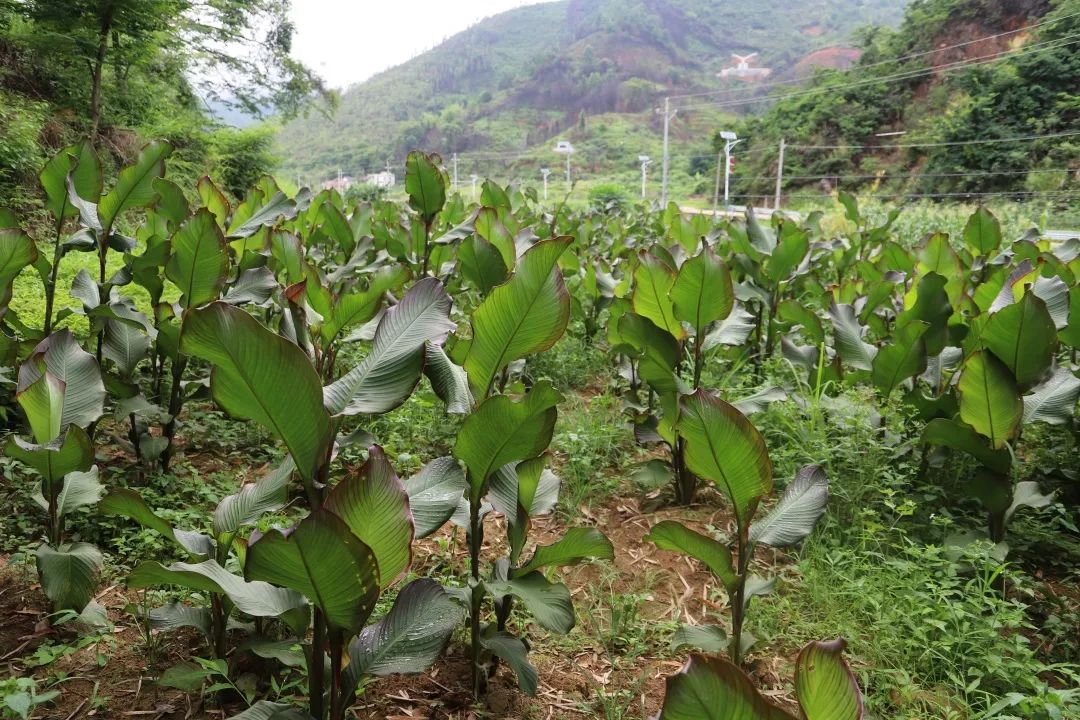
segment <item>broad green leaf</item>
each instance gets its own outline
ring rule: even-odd
[[[55,548],[44,543],[36,550],[36,561],[42,588],[55,610],[68,609],[81,612],[93,596],[103,559],[100,551],[93,545],[83,542],[75,542]]]
[[[230,240],[251,238],[267,227],[273,227],[281,221],[295,217],[297,211],[296,202],[288,197],[281,191],[275,191],[265,203],[254,209],[252,213],[245,218],[240,211],[245,209],[244,205],[238,208],[226,234]]]
[[[225,195],[213,182],[208,176],[203,176],[198,182],[196,188],[200,199],[204,207],[208,209],[214,216],[219,226],[224,228],[231,211],[231,206]]]
[[[9,287],[22,270],[34,263],[38,256],[38,252],[32,239],[19,228],[2,228],[0,232],[0,301],[0,308],[6,308],[8,301],[2,299],[8,296]]]
[[[229,264],[228,246],[212,213],[203,207],[187,220],[173,237],[171,243],[172,254],[165,268],[165,274],[182,292],[180,303],[185,308],[199,307],[219,298],[225,285],[228,274]]]
[[[641,251],[638,256],[638,264],[634,272],[634,289],[632,299],[634,312],[648,319],[680,341],[686,337],[686,332],[676,316],[672,296],[672,292],[676,282],[676,272],[661,259],[646,251]]]
[[[180,186],[170,180],[163,178],[158,178],[153,181],[152,186],[158,198],[153,203],[154,211],[166,219],[170,228],[175,228],[181,225],[191,214],[190,205]]]
[[[681,411],[677,429],[685,441],[687,467],[698,476],[713,481],[731,502],[741,526],[747,526],[754,513],[761,498],[768,494],[772,487],[772,465],[761,433],[735,408],[708,391],[700,390],[681,399]]]
[[[862,695],[855,677],[841,655],[846,643],[841,637],[829,642],[816,641],[809,644],[800,652],[796,665],[795,680],[796,694],[807,720],[860,720],[863,715]]]
[[[1057,330],[1044,302],[1028,291],[1019,302],[1010,305],[991,315],[982,331],[980,338],[984,346],[993,352],[1012,372],[1020,389],[1027,390],[1044,378],[1052,363],[1057,346]]]
[[[522,462],[513,462],[505,464],[490,476],[487,498],[495,510],[503,514],[513,526],[523,513],[526,519],[552,513],[557,503],[561,479],[545,466],[548,458],[546,453]]]
[[[496,287],[504,283],[508,275],[507,266],[499,249],[478,234],[473,234],[459,242],[457,250],[457,258],[462,273],[468,282],[486,296]],[[514,252],[513,244],[509,251]]]
[[[311,720],[311,715],[285,704],[263,700],[259,700],[239,714],[230,716],[229,720]]]
[[[915,289],[913,305],[897,317],[896,324],[897,330],[920,321],[926,323],[928,327],[923,338],[926,348],[926,353],[930,356],[936,356],[941,353],[948,341],[948,322],[953,310],[946,290],[947,278],[932,272],[921,277]]]
[[[73,424],[85,428],[103,414],[106,393],[98,364],[94,357],[82,349],[70,331],[65,329],[55,332],[40,342],[33,351],[35,356],[44,355],[44,368],[64,382],[64,400],[61,427]],[[38,364],[27,362],[19,370],[19,387],[26,387],[40,376],[42,369]]]
[[[730,271],[724,263],[707,244],[700,253],[684,262],[670,291],[670,298],[673,303],[675,318],[694,327],[696,337],[703,341],[706,327],[711,323],[729,316],[734,306],[734,293]]]
[[[859,324],[855,311],[850,305],[834,303],[829,310],[829,316],[833,324],[835,335],[835,348],[842,361],[854,369],[869,371],[873,370],[873,362],[878,349],[863,339],[864,330]]]
[[[525,607],[541,627],[553,632],[565,634],[574,628],[575,618],[569,590],[563,583],[551,583],[539,570],[530,573],[504,581],[489,581],[485,583],[488,590],[495,596],[511,595],[521,600]]]
[[[63,517],[79,508],[92,505],[100,500],[105,491],[104,487],[99,480],[99,472],[97,466],[92,466],[88,472],[73,471],[64,475],[62,485],[56,498],[55,506],[58,516]],[[49,509],[48,502],[43,494],[49,490],[50,481],[46,480],[34,494],[32,499],[47,513]]]
[[[504,277],[515,265],[517,254],[514,238],[501,220],[497,209],[490,207],[483,207],[477,213],[474,223],[476,233],[472,239],[463,241],[459,248],[459,258],[464,264],[474,265],[473,269],[482,276],[478,278],[482,291],[486,294],[488,290],[483,289],[482,285],[494,281],[501,270]],[[489,250],[476,239],[486,240],[497,253],[499,262],[496,263]],[[471,251],[478,251],[477,263],[466,263],[470,258]],[[493,284],[501,284],[502,280]]]
[[[572,241],[571,237],[560,237],[538,242],[522,255],[510,280],[494,289],[475,311],[472,318],[472,343],[464,363],[475,397],[483,398],[487,396],[499,372],[508,364],[527,355],[547,350],[562,336],[570,316],[570,299],[557,264],[559,258]]]
[[[655,525],[644,539],[653,543],[660,549],[678,552],[688,555],[702,563],[719,578],[730,594],[734,593],[738,583],[738,576],[730,549],[725,545],[709,537],[688,528],[676,521],[666,520]]]
[[[672,634],[670,649],[677,650],[687,647],[709,653],[718,654],[726,652],[729,647],[729,640],[726,632],[722,627],[715,625],[682,625]]]
[[[1059,331],[1059,336],[1061,341],[1073,348],[1080,348],[1080,285],[1075,285],[1069,292],[1069,304],[1068,325]]]
[[[211,631],[211,611],[207,608],[197,608],[174,601],[159,607],[151,609],[147,615],[151,628],[158,631],[168,631],[188,627],[192,627],[201,631],[204,635],[209,636]]]
[[[429,155],[419,151],[409,152],[406,162],[405,190],[409,198],[409,204],[421,217],[426,224],[430,225],[446,203],[446,177],[438,165],[440,158],[436,155]]]
[[[1023,397],[1024,408],[1023,423],[1043,422],[1053,425],[1067,424],[1073,416],[1080,393],[1080,380],[1067,368],[1057,367],[1050,378]]]
[[[793,225],[784,224],[785,230],[782,234],[778,243],[765,263],[764,268],[765,275],[775,284],[789,279],[802,263],[809,251],[809,238],[806,232],[798,229],[786,230]]]
[[[1001,226],[997,218],[988,210],[981,205],[968,219],[963,232],[963,241],[975,255],[988,256],[999,248],[1002,238]]]
[[[960,418],[989,440],[993,449],[1000,449],[1014,436],[1022,420],[1023,412],[1023,402],[1015,379],[1007,366],[987,349],[975,353],[968,358],[963,367],[958,385]]]
[[[1011,465],[1011,455],[1006,448],[995,449],[991,447],[987,438],[979,434],[970,426],[955,420],[944,418],[935,418],[928,423],[923,431],[921,442],[945,446],[968,454],[977,459],[982,465],[1001,474],[1007,474]]]
[[[43,445],[52,442],[60,433],[64,399],[65,383],[45,368],[44,358],[36,356],[28,362],[34,363],[39,374],[36,380],[16,391],[16,399],[26,415],[36,442]]]
[[[83,472],[89,470],[93,462],[94,455],[92,442],[85,431],[79,426],[71,425],[58,438],[44,445],[28,443],[18,436],[10,436],[4,448],[5,454],[35,469],[47,483],[54,483],[73,471]]]
[[[423,368],[426,344],[430,341],[439,342],[456,326],[449,318],[452,301],[436,278],[424,278],[411,288],[398,304],[386,311],[377,329],[370,352],[357,367],[323,390],[325,408],[333,415],[376,414],[386,412],[401,404],[417,385]]]
[[[250,543],[245,568],[245,576],[250,580],[264,580],[299,592],[320,608],[331,626],[355,632],[361,629],[374,608],[379,595],[379,573],[375,556],[371,549],[357,537],[340,518],[327,509],[313,511],[288,534],[273,530]]]
[[[796,720],[793,716],[769,704],[758,692],[749,678],[727,659],[693,654],[685,667],[678,673],[667,678],[664,703],[658,720]]]
[[[97,202],[100,198],[102,190],[102,175],[100,163],[91,145],[87,140],[65,147],[48,161],[39,175],[39,179],[46,196],[45,207],[56,221],[79,214],[78,210],[69,202],[67,183],[68,176],[71,175],[73,185],[79,197],[90,202]]]
[[[306,605],[303,597],[296,592],[259,581],[248,582],[243,578],[229,572],[212,559],[195,564],[179,562],[166,567],[155,561],[143,561],[127,577],[127,587],[138,589],[163,586],[176,586],[207,593],[226,595],[240,611],[253,617],[277,617]]]
[[[771,403],[786,400],[792,396],[788,388],[777,386],[765,386],[749,396],[734,400],[731,404],[740,412],[748,416],[764,411]]]
[[[374,318],[382,304],[387,291],[400,287],[406,279],[408,272],[402,265],[391,265],[380,268],[372,275],[366,288],[362,289],[355,288],[349,292],[334,298],[332,307],[324,315],[322,334],[325,341],[332,342],[343,332],[352,327],[366,323]],[[308,279],[308,283],[317,282],[312,274]]]
[[[1042,508],[1049,505],[1053,502],[1054,494],[1042,494],[1038,481],[1024,481],[1016,484],[1012,502],[1005,512],[1003,521],[1007,523],[1020,507]]]
[[[910,378],[921,375],[927,369],[927,352],[925,337],[930,325],[918,319],[895,330],[892,342],[882,347],[873,358],[872,365],[871,380],[886,397],[901,383]]]
[[[467,466],[469,472],[470,494],[475,503],[485,494],[487,482],[491,475],[504,465],[532,458],[543,452],[549,445],[557,416],[557,405],[563,398],[547,381],[541,381],[522,399],[515,401],[504,395],[497,395],[487,399],[465,420],[457,436],[453,454]]]
[[[635,313],[627,312],[618,319],[618,331],[623,342],[631,347],[638,355],[637,372],[641,380],[645,380],[655,391],[663,393],[676,392],[682,389],[675,371],[676,366],[680,358],[678,342],[672,335],[659,327],[649,319]]]
[[[587,559],[613,559],[614,549],[610,541],[597,528],[569,528],[562,538],[551,544],[537,547],[531,559],[523,566],[513,570],[512,576],[517,577],[539,569],[553,566],[560,567],[577,564]]]
[[[378,567],[381,587],[385,589],[398,580],[407,569],[411,560],[411,546],[414,530],[408,495],[381,447],[373,444],[368,451],[368,459],[358,471],[350,472],[336,485],[326,498],[323,507],[341,518],[357,537],[367,545],[375,556]]]
[[[236,281],[230,285],[223,299],[227,304],[234,305],[252,304],[262,306],[267,303],[279,287],[276,277],[268,267],[258,267],[244,270]]]
[[[798,325],[803,328],[802,332],[807,339],[819,344],[825,342],[825,335],[821,319],[814,310],[801,302],[791,299],[782,301],[778,307],[777,317],[784,322],[794,325]]]
[[[181,337],[181,352],[204,359],[212,364],[211,389],[215,401],[227,412],[235,417],[254,420],[273,432],[289,449],[302,476],[308,480],[316,479],[320,467],[328,461],[333,440],[330,418],[322,403],[322,386],[318,375],[305,354],[300,348],[270,331],[243,310],[218,302],[202,308],[190,310],[185,317]]]
[[[181,548],[192,555],[209,557],[215,551],[211,539],[199,533],[177,530],[166,520],[155,513],[136,491],[125,488],[118,488],[111,491],[100,503],[98,509],[102,515],[116,515],[129,518],[158,533],[165,538],[174,542]]]
[[[442,527],[453,514],[462,498],[466,487],[465,475],[457,461],[451,457],[440,457],[428,463],[415,475],[405,481],[405,488],[409,497],[409,502],[415,525],[415,537],[418,539],[426,537]]]
[[[127,210],[147,206],[154,200],[157,194],[153,187],[154,179],[162,177],[165,171],[164,159],[171,153],[172,147],[165,142],[155,141],[150,143],[141,150],[134,164],[126,167],[120,172],[116,183],[111,191],[101,198],[97,208],[98,218],[108,235],[117,218]]]
[[[451,597],[438,582],[423,577],[407,585],[399,592],[391,609],[380,621],[365,628],[348,646],[350,664],[346,669],[346,687],[353,690],[364,675],[384,676],[395,674],[411,674],[423,672],[437,661],[456,627],[460,625],[466,609]]]
[[[728,317],[721,321],[708,333],[703,343],[703,350],[710,350],[719,346],[739,347],[744,345],[756,326],[755,318],[741,306],[737,305]]]
[[[506,632],[498,632],[491,636],[480,640],[485,649],[503,660],[514,672],[518,680],[519,689],[528,695],[535,695],[538,687],[538,674],[535,668],[528,662],[528,648],[522,640]]]
[[[288,485],[295,469],[295,464],[289,455],[280,465],[259,478],[254,482],[245,483],[238,492],[222,499],[215,510],[213,518],[213,530],[216,535],[235,532],[242,527],[257,522],[265,513],[275,511],[283,507],[287,503]]]
[[[472,408],[474,401],[469,385],[466,371],[450,359],[443,346],[429,341],[426,345],[424,372],[437,396],[446,404],[446,412],[452,414],[467,414]]]
[[[819,465],[806,465],[798,471],[774,508],[766,516],[750,525],[749,541],[763,543],[776,547],[784,547],[796,544],[808,536],[825,511],[828,500],[828,478],[823,467]]]

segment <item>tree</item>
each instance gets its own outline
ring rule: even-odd
[[[290,57],[293,26],[288,18],[289,0],[26,0],[16,3],[16,10],[39,29],[36,51],[84,66],[89,108],[88,124],[91,137],[96,137],[102,121],[104,76],[108,62],[113,64],[119,95],[124,93],[127,74],[133,67],[148,66],[165,58],[179,61],[183,71],[172,78],[181,85],[194,84],[203,98],[257,116],[276,111],[286,116],[294,115],[315,95],[329,96],[318,76]]]

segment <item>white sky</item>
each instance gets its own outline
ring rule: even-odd
[[[292,0],[291,15],[296,27],[292,54],[323,77],[331,87],[340,88],[362,81],[383,70],[406,61],[484,18],[515,7],[536,3],[541,0]]]

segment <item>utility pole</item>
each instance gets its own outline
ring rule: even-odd
[[[736,133],[729,131],[722,131],[719,136],[725,141],[723,153],[724,161],[724,201],[725,211],[730,210],[730,183],[731,161],[731,151],[741,140],[737,138]]]
[[[779,211],[781,202],[782,186],[784,167],[786,139],[782,138],[780,142],[779,149],[777,175],[775,193],[774,209]]]
[[[641,195],[642,199],[646,199],[647,183],[647,169],[652,161],[648,155],[639,155],[639,159],[641,170]]]
[[[724,161],[724,154],[722,150],[717,155],[716,175],[715,179],[713,205],[713,214],[716,215],[718,211],[721,183],[722,169],[722,165]]]
[[[458,156],[455,152],[452,157],[453,169],[453,189],[457,191],[458,185]]]
[[[551,172],[550,168],[542,168],[541,173],[543,177],[543,196],[545,203],[548,198],[548,179]]]
[[[571,159],[572,151],[566,153],[566,181],[568,189],[570,188],[571,184]]]
[[[670,107],[670,97],[665,97],[664,107],[663,146],[661,207],[666,207],[668,202],[669,169],[670,161],[669,144],[670,132],[670,122],[678,112],[677,108],[673,113]]]
[[[472,188],[472,198],[474,202],[476,199],[476,188],[477,182],[479,178],[476,174],[472,174],[470,177]]]

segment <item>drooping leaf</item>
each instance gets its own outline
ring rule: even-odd
[[[935,418],[929,422],[923,430],[922,442],[941,445],[966,453],[976,458],[984,466],[1002,474],[1008,473],[1011,463],[1011,456],[1008,450],[1004,448],[995,449],[991,447],[988,439],[977,432],[970,426],[949,418]]]
[[[667,678],[664,701],[659,720],[795,720],[793,716],[769,704],[758,692],[749,678],[727,659],[693,654],[685,667],[678,673]]]
[[[730,593],[734,593],[738,580],[731,551],[727,546],[709,537],[688,528],[675,520],[665,520],[654,526],[645,538],[661,549],[683,553],[701,562],[720,579]]]
[[[570,299],[557,264],[559,258],[572,241],[571,237],[560,237],[538,242],[520,258],[515,272],[507,282],[494,289],[475,311],[472,320],[472,342],[464,363],[475,398],[486,397],[498,373],[510,362],[551,347],[563,334],[570,315]]]
[[[426,537],[442,527],[453,514],[462,498],[466,487],[465,475],[457,461],[451,457],[442,457],[431,461],[415,475],[405,481],[405,488],[408,494],[415,525],[415,535],[417,539]]]
[[[37,379],[16,391],[16,400],[23,410],[37,443],[44,444],[52,442],[60,433],[64,399],[65,383],[45,367],[44,359],[40,356],[36,356],[28,362],[34,363],[39,374]]]
[[[726,631],[718,625],[682,625],[673,633],[670,648],[676,650],[687,647],[709,653],[718,654],[726,652],[729,646],[729,641]]]
[[[356,368],[325,388],[323,392],[326,409],[333,415],[377,414],[393,409],[407,398],[420,379],[428,341],[439,342],[456,326],[449,318],[452,301],[436,278],[424,278],[411,288],[398,304],[386,311],[377,329],[370,352]]]
[[[251,304],[260,306],[265,305],[279,287],[277,280],[272,271],[266,267],[258,267],[244,270],[236,282],[231,285],[222,300],[231,305],[240,305]]]
[[[735,408],[708,391],[699,390],[693,394],[682,398],[680,417],[676,428],[685,441],[687,466],[694,474],[713,482],[731,501],[742,526],[748,525],[761,498],[768,494],[772,487],[772,465],[761,433]]]
[[[756,326],[754,316],[738,304],[728,317],[721,321],[709,332],[704,341],[703,350],[710,350],[719,346],[739,347],[745,344],[749,336]]]
[[[485,583],[488,590],[497,597],[503,595],[512,595],[520,600],[539,625],[550,631],[562,634],[568,633],[574,627],[575,619],[573,608],[568,588],[563,583],[551,583],[541,572],[536,571],[504,581],[489,581]]]
[[[262,236],[258,234],[265,228],[271,228],[283,220],[295,217],[297,210],[296,202],[288,197],[281,191],[275,191],[266,202],[255,208],[251,214],[245,217],[241,212],[246,209],[246,204],[238,207],[226,234],[229,239],[245,239]]]
[[[32,239],[21,230],[17,228],[1,228],[0,233],[0,302],[0,309],[6,308],[9,288],[15,278],[25,268],[31,265],[38,257],[38,252]]]
[[[83,141],[62,149],[47,162],[38,177],[46,196],[45,206],[56,221],[79,214],[78,210],[68,200],[67,178],[71,175],[73,185],[79,197],[87,201],[96,203],[100,199],[102,188],[102,176],[100,163],[89,141]]]
[[[458,244],[457,257],[462,273],[470,284],[474,286],[485,296],[493,289],[504,282],[508,275],[508,270],[500,251],[491,243],[475,232]],[[513,246],[509,249],[513,252]]]
[[[424,372],[437,396],[446,404],[446,412],[452,414],[467,414],[472,408],[474,401],[469,385],[466,371],[450,359],[442,345],[428,341],[425,348],[425,359]]]
[[[350,663],[346,670],[346,687],[354,688],[363,675],[383,676],[387,675],[420,673],[430,667],[439,657],[455,629],[461,622],[465,613],[464,607],[452,598],[439,583],[423,577],[407,585],[399,592],[391,609],[380,621],[365,628],[348,646]]]
[[[841,637],[829,642],[815,641],[805,646],[798,656],[795,675],[796,694],[807,720],[860,720],[863,716],[862,695],[855,677],[841,655],[846,643]]]
[[[916,320],[896,329],[892,342],[881,348],[873,358],[872,365],[871,380],[886,397],[902,382],[925,372],[927,365],[927,350],[925,337],[930,326],[925,322]]]
[[[773,385],[762,388],[750,395],[736,400],[731,403],[737,410],[747,416],[762,412],[772,403],[786,400],[792,395],[787,388]]]
[[[44,543],[36,550],[36,562],[43,590],[56,610],[67,609],[81,612],[93,596],[103,559],[100,551],[93,545],[83,542],[75,542],[55,548]]]
[[[304,598],[297,592],[260,581],[249,582],[237,575],[232,574],[213,560],[207,560],[196,564],[179,562],[166,567],[155,561],[143,561],[127,577],[128,587],[137,589],[164,586],[177,586],[208,593],[225,594],[241,612],[254,617],[277,617],[304,606]]]
[[[1073,416],[1080,393],[1080,380],[1066,367],[1057,367],[1050,378],[1023,397],[1024,410],[1023,415],[1023,423],[1044,422],[1053,425],[1067,424]]]
[[[147,617],[152,628],[159,631],[168,631],[188,627],[199,629],[204,635],[210,636],[212,623],[211,612],[208,608],[194,607],[174,601],[150,610]]]
[[[1022,420],[1023,412],[1023,402],[1015,379],[1008,367],[991,352],[984,350],[972,354],[964,364],[958,385],[959,399],[959,410],[961,419],[989,440],[993,449],[999,449],[1014,436]]]
[[[526,564],[512,572],[512,576],[518,576],[547,567],[560,567],[577,564],[587,559],[613,559],[614,549],[610,540],[595,528],[584,528],[578,527],[568,529],[562,538],[549,545],[537,547],[532,557]]]
[[[155,531],[165,538],[174,542],[181,548],[192,555],[209,557],[213,554],[214,548],[211,539],[199,533],[177,530],[166,520],[155,513],[136,491],[126,488],[116,488],[100,501],[98,510],[105,515],[116,515],[132,519],[145,527]]]
[[[337,484],[324,501],[323,507],[341,518],[357,537],[370,548],[377,561],[381,587],[385,588],[396,582],[407,569],[411,560],[411,545],[414,533],[413,519],[408,495],[381,447],[373,444],[368,451],[368,459],[359,471],[350,473]]]
[[[117,372],[124,378],[130,377],[138,363],[145,359],[149,352],[152,342],[150,337],[140,328],[128,323],[108,318],[105,322],[102,350],[104,358],[110,360],[114,365]]]
[[[54,483],[69,473],[88,471],[93,463],[94,454],[92,442],[86,432],[79,427],[72,425],[53,441],[42,445],[30,443],[17,436],[11,436],[5,445],[4,450],[5,455],[15,459],[35,469],[47,483]]]
[[[65,329],[54,333],[40,342],[33,351],[35,356],[43,354],[45,369],[64,382],[62,422],[62,428],[73,424],[84,428],[101,416],[104,410],[105,390],[98,364],[94,357],[82,349],[70,331]],[[36,381],[43,369],[36,363],[29,362],[21,366],[19,373],[19,387],[23,388]]]
[[[216,535],[235,532],[243,526],[255,523],[264,513],[276,511],[287,503],[287,492],[289,481],[295,469],[295,464],[290,455],[279,466],[252,482],[245,483],[239,491],[222,499],[215,510],[213,518],[213,530]]]
[[[313,511],[287,535],[279,531],[271,531],[250,543],[244,575],[250,580],[264,580],[299,592],[320,608],[331,626],[358,633],[371,613],[379,596],[380,583],[377,562],[371,549],[356,536],[343,521],[327,509]]]
[[[185,308],[199,307],[219,297],[225,285],[229,267],[228,248],[224,237],[212,213],[203,207],[187,220],[173,237],[171,242],[172,254],[165,268],[165,274],[182,292],[180,303]]]
[[[247,709],[236,715],[230,716],[229,720],[312,720],[310,715],[286,704],[273,702],[265,700],[259,700]]]
[[[489,477],[502,466],[537,456],[546,449],[550,442],[557,415],[557,405],[563,397],[546,381],[541,381],[521,400],[515,402],[509,396],[499,395],[488,398],[464,422],[457,436],[453,454],[467,466],[469,472],[470,492],[475,502],[483,496]]]
[[[528,662],[528,648],[522,640],[506,632],[498,632],[488,638],[482,638],[481,642],[484,648],[504,661],[514,672],[518,680],[519,689],[528,695],[535,695],[538,687],[538,674],[535,668]]]
[[[203,206],[210,210],[220,227],[224,227],[231,212],[232,208],[224,193],[218,188],[208,176],[204,176],[197,182],[196,189]]]
[[[323,406],[322,386],[316,371],[300,348],[267,329],[246,312],[217,301],[203,308],[190,310],[185,318],[181,336],[181,352],[201,358],[212,364],[211,389],[214,399],[227,412],[236,417],[254,420],[273,432],[289,449],[302,476],[309,480],[316,478],[320,466],[328,461],[333,438],[329,414]]]
[[[873,370],[873,362],[878,349],[863,339],[863,329],[859,324],[855,311],[850,305],[833,303],[829,310],[829,316],[834,325],[836,351],[843,362],[855,369],[869,371]]]
[[[774,508],[766,516],[750,525],[749,540],[777,547],[786,547],[800,542],[809,535],[824,512],[828,501],[828,478],[823,467],[819,465],[806,465],[798,471]]]

